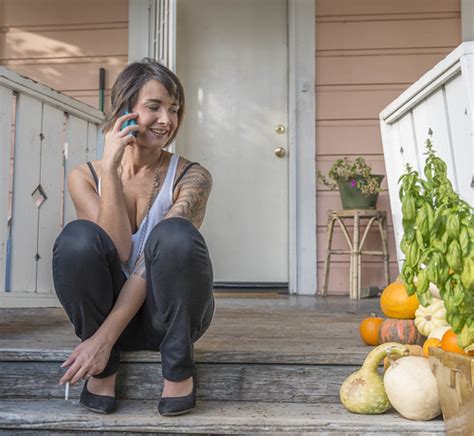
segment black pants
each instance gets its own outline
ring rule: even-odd
[[[162,221],[154,227],[145,244],[146,285],[147,290],[145,303],[123,332],[112,349],[110,358],[103,372],[95,377],[106,377],[118,371],[120,350],[153,350],[161,352],[163,377],[172,381],[180,381],[192,376],[194,369],[193,343],[199,339],[210,325],[214,308],[212,266],[204,238],[191,222],[183,218],[170,218]],[[56,292],[69,318],[74,326],[76,335],[82,340],[92,337],[111,311],[126,280],[120,266],[119,256],[112,240],[100,226],[88,220],[76,220],[66,225],[56,240],[53,249],[53,275]]]

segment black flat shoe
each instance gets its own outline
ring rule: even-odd
[[[195,408],[196,404],[196,380],[193,375],[193,388],[191,394],[186,396],[178,397],[162,397],[158,404],[158,410],[161,416],[174,416],[181,415],[187,413],[191,411]]]
[[[91,393],[87,390],[87,386],[88,380],[84,384],[82,392],[80,398],[80,404],[92,411],[98,413],[105,414],[109,414],[115,411],[117,407],[117,401],[115,397],[100,395]]]

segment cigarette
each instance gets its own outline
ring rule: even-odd
[[[65,385],[65,400],[66,402],[69,398],[69,388],[70,386],[68,381]]]

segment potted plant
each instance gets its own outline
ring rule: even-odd
[[[381,185],[384,175],[373,175],[371,167],[362,157],[358,157],[353,161],[345,157],[341,159],[337,159],[332,165],[326,178],[319,170],[316,175],[323,185],[332,190],[339,188],[343,209],[374,209],[376,206],[378,195],[381,190]]]
[[[404,234],[400,244],[401,251],[406,255],[400,275],[407,287],[408,295],[416,293],[421,306],[428,306],[432,301],[431,283],[435,285],[446,308],[446,319],[456,335],[458,344],[466,353],[474,349],[474,209],[455,192],[447,176],[447,164],[435,154],[431,140],[426,140],[426,159],[424,169],[425,180],[407,164],[407,171],[400,179],[401,186],[399,193],[401,201]]]

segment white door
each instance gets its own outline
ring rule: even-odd
[[[216,284],[284,284],[288,282],[288,156],[278,157],[274,150],[280,147],[287,152],[288,60],[287,0],[177,0],[177,73],[184,85],[187,99],[185,121],[176,142],[176,152],[205,166],[213,176],[213,188],[202,230],[210,249]],[[284,126],[277,132],[277,125]]]

